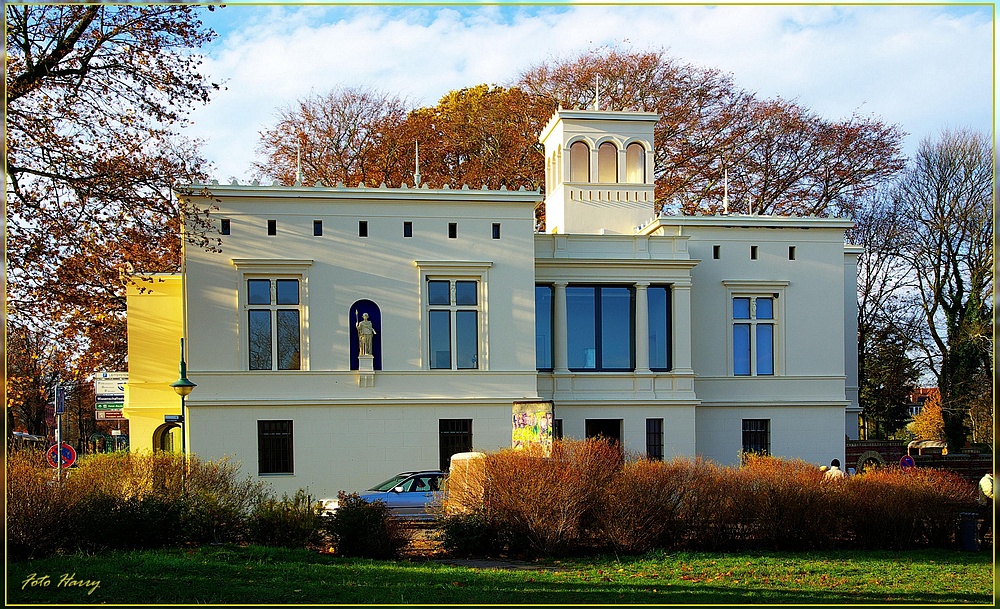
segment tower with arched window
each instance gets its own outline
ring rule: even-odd
[[[546,232],[569,234],[595,234],[604,233],[633,234],[637,228],[654,216],[654,127],[660,116],[656,113],[558,109],[541,134],[546,162],[545,206],[546,212]]]

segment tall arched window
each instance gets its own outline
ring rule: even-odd
[[[626,182],[631,183],[645,183],[645,149],[640,143],[631,143],[626,150]]]
[[[590,182],[590,176],[589,148],[585,142],[577,141],[570,146],[571,165],[570,182]]]
[[[618,180],[618,172],[617,161],[618,151],[616,146],[610,142],[606,142],[600,145],[598,152],[598,181],[601,183],[616,183]]]

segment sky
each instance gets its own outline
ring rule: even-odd
[[[221,181],[252,179],[260,132],[276,124],[278,111],[307,96],[343,87],[367,87],[403,97],[415,108],[434,105],[446,92],[480,84],[511,85],[522,72],[543,62],[575,57],[584,51],[607,46],[636,51],[661,51],[683,62],[730,73],[738,86],[763,98],[779,97],[796,101],[829,120],[844,120],[856,113],[898,125],[905,133],[904,154],[913,154],[922,139],[935,137],[946,128],[970,128],[991,132],[994,124],[993,5],[614,5],[554,4],[544,5],[230,5],[201,15],[205,24],[218,32],[218,38],[204,48],[204,72],[227,87],[195,112],[184,134],[204,141],[203,154],[214,166],[213,176]]]

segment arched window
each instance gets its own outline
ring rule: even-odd
[[[645,183],[645,149],[640,143],[631,143],[626,150],[626,182],[631,183]]]
[[[610,142],[606,142],[600,145],[598,153],[598,181],[601,183],[616,183],[618,180],[617,161],[618,151],[616,146]]]
[[[589,148],[585,142],[577,141],[572,144],[570,148],[571,162],[571,167],[570,182],[590,182],[590,175]]]

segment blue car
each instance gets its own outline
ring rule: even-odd
[[[359,494],[362,499],[369,502],[380,500],[389,508],[393,516],[410,520],[433,520],[436,516],[432,508],[441,504],[445,494],[441,489],[445,474],[439,470],[403,472]],[[337,499],[325,499],[320,501],[321,514],[332,515],[339,505]]]

